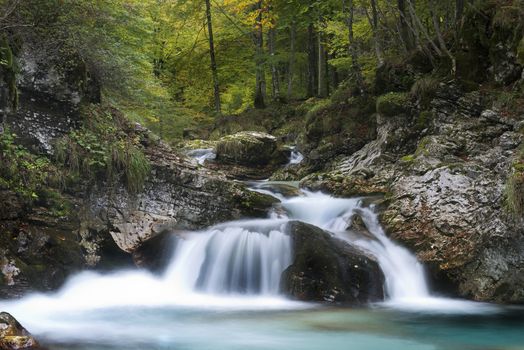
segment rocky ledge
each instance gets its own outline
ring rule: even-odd
[[[476,300],[510,303],[524,303],[524,218],[514,212],[508,200],[515,188],[509,186],[519,160],[524,116],[517,115],[510,118],[504,113],[493,108],[486,96],[478,91],[468,93],[454,83],[445,83],[438,87],[428,110],[421,111],[407,99],[399,109],[380,110],[377,119],[377,138],[353,154],[331,164],[331,170],[326,173],[314,174],[301,181],[303,186],[318,189],[323,189],[342,196],[384,193],[386,198],[382,221],[391,237],[409,247],[429,268],[434,285],[437,290]]]

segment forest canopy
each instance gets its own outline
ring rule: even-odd
[[[477,50],[484,50],[483,41],[488,40],[473,28],[482,22],[482,12],[496,7],[501,14],[494,22],[512,45],[518,46],[519,42],[511,42],[511,36],[522,30],[524,5],[522,1],[432,0],[257,0],[202,0],[2,0],[0,7],[0,28],[9,48],[16,53],[24,44],[38,47],[37,52],[51,60],[59,60],[63,69],[74,69],[80,61],[103,88],[103,98],[125,111],[132,118],[143,122],[166,138],[178,137],[184,127],[196,121],[203,121],[212,113],[235,114],[251,107],[263,108],[269,105],[314,97],[325,98],[341,87],[363,93],[372,87],[377,69],[407,58],[415,65],[445,75],[467,75],[468,61]]]

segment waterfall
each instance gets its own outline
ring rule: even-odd
[[[355,244],[369,251],[376,257],[385,276],[386,289],[391,300],[399,300],[409,298],[426,298],[430,296],[429,290],[425,276],[423,265],[416,258],[416,257],[405,248],[397,245],[390,240],[385,234],[378,220],[377,214],[370,208],[362,208],[359,212],[366,226],[376,240],[370,240],[360,239],[355,241]]]
[[[304,159],[304,157],[302,153],[297,150],[296,151],[296,147],[293,147],[290,155],[288,165],[296,165],[301,163]]]
[[[314,225],[334,233],[339,238],[370,252],[377,260],[385,276],[387,296],[393,301],[409,298],[426,298],[430,296],[422,264],[418,262],[415,256],[406,249],[392,242],[385,234],[378,220],[378,216],[373,207],[366,207],[362,205],[362,200],[358,198],[345,199],[332,197],[322,193],[316,193],[304,191],[305,196],[292,198],[284,200],[282,204],[291,217]],[[348,229],[351,225],[351,220],[356,215],[360,215],[373,238],[363,236],[356,234],[348,235]]]
[[[292,260],[291,247],[291,238],[284,233],[285,223],[279,220],[255,220],[236,222],[220,225],[181,243],[177,249],[165,277],[169,284],[177,284],[189,291],[193,290],[211,294],[241,294],[278,295],[280,278],[283,271],[290,265]]]
[[[85,272],[73,278],[59,291],[53,294],[37,294],[1,305],[6,310],[27,315],[42,314],[44,319],[50,314],[119,307],[176,307],[244,309],[297,308],[305,305],[285,299],[279,292],[282,272],[292,263],[293,257],[291,237],[285,231],[290,220],[299,220],[319,227],[375,256],[385,276],[385,286],[388,298],[386,305],[405,309],[443,311],[469,311],[476,308],[473,303],[432,297],[429,291],[422,266],[408,250],[394,243],[385,235],[373,206],[364,205],[364,199],[354,198],[346,199],[305,191],[297,195],[296,189],[280,182],[273,192],[269,181],[255,186],[254,190],[275,195],[282,202],[266,219],[226,222],[198,232],[186,232],[179,237],[173,256],[164,274],[158,277],[145,271],[118,271],[107,275]],[[351,229],[355,215],[359,215],[368,231],[363,233]]]
[[[216,154],[212,148],[208,148],[204,149],[197,149],[191,150],[186,153],[187,156],[195,159],[199,165],[204,165],[204,163],[208,160],[213,160],[216,158]]]

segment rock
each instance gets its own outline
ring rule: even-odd
[[[0,278],[0,297],[19,297],[30,289],[45,291],[58,288],[70,274],[81,270],[85,263],[79,238],[75,232],[77,225],[74,215],[61,218],[54,216],[47,208],[35,208],[26,210],[17,218],[6,220],[0,220],[0,265],[1,271]],[[4,203],[0,203],[1,208]]]
[[[0,220],[10,220],[15,219],[21,217],[26,210],[27,203],[19,198],[16,194],[11,191],[5,190],[0,190],[0,198],[2,198],[2,205],[0,205]]]
[[[146,268],[152,272],[160,274],[164,272],[172,258],[178,242],[180,233],[172,231],[168,232],[167,231],[149,239],[140,245],[132,254],[135,265],[142,268]]]
[[[93,191],[84,203],[85,210],[81,219],[84,222],[97,222],[106,229],[120,248],[130,254],[147,240],[166,231],[185,229],[189,230],[200,229],[220,222],[248,217],[265,217],[269,209],[278,200],[270,196],[250,191],[243,184],[229,181],[221,174],[202,168],[173,152],[172,148],[163,144],[146,148],[146,156],[150,159],[152,171],[144,186],[144,190],[137,194],[130,194],[121,184],[110,193],[104,188]]]
[[[340,173],[329,173],[327,174],[315,174],[305,177],[300,183],[300,187],[315,191],[321,191],[329,193],[338,197],[368,196],[370,195],[385,194],[388,190],[387,188],[371,181],[367,181],[365,176],[361,174],[357,175],[345,176]]]
[[[378,263],[372,258],[356,248],[344,242],[333,237],[328,233],[316,227],[300,222],[290,222],[289,227],[289,233],[293,239],[294,263],[284,271],[282,278],[282,285],[285,293],[297,299],[307,301],[340,302],[361,305],[374,301],[383,300],[384,296],[383,286],[384,277]]]
[[[519,121],[510,121],[484,103],[489,99],[479,91],[465,92],[453,82],[439,85],[431,104],[433,117],[426,130],[410,128],[410,115],[405,115],[403,124],[401,118],[379,118],[377,137],[352,155],[333,161],[329,166],[330,172],[309,176],[302,185],[344,195],[366,194],[367,189],[381,188],[385,195],[386,210],[381,214],[381,221],[390,236],[415,252],[418,258],[427,265],[434,288],[438,291],[476,300],[515,303],[524,303],[524,226],[522,219],[510,213],[507,204],[508,183],[511,169],[518,161],[523,137]]]
[[[2,311],[0,314],[0,350],[43,350],[33,336],[12,316],[8,313]]]
[[[277,148],[277,142],[276,138],[266,133],[251,131],[246,131],[226,136],[220,139],[216,145],[217,161],[219,162],[252,166],[267,165],[272,159]]]
[[[377,112],[381,115],[386,117],[390,116],[394,116],[409,112],[409,103],[410,105],[409,96],[407,93],[391,92],[381,96],[377,100]]]

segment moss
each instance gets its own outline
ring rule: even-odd
[[[417,129],[422,130],[430,126],[434,118],[434,115],[432,111],[426,111],[428,110],[424,111],[421,111],[418,116],[416,120],[416,125],[415,125]]]
[[[409,155],[407,155],[402,157],[400,160],[405,163],[410,163],[414,162],[415,158],[415,155],[413,154]]]
[[[377,99],[376,105],[376,109],[378,113],[384,116],[393,116],[401,114],[407,112],[409,109],[409,98],[407,93],[392,92],[381,96]]]
[[[430,142],[430,137],[425,137],[421,139],[417,147],[417,149],[415,153],[415,155],[427,155],[429,154],[429,150],[428,152],[427,147]]]
[[[517,59],[519,63],[520,64],[524,66],[524,37],[523,37],[520,42],[517,49]]]
[[[512,215],[516,218],[520,218],[520,219],[524,217],[524,172],[515,170],[508,180],[506,187],[506,206],[511,215]]]
[[[18,105],[19,98],[18,91],[16,83],[16,76],[18,68],[15,61],[12,49],[6,37],[2,36],[0,39],[0,75],[3,79],[8,89],[8,94],[9,104],[13,109],[17,109]]]
[[[426,108],[428,107],[436,92],[439,84],[438,80],[430,76],[426,76],[419,79],[412,85],[410,92],[411,97],[417,100],[421,107]]]

